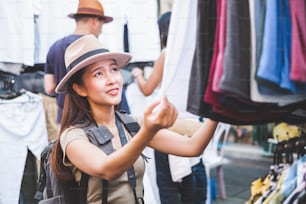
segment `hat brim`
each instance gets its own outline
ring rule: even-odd
[[[66,88],[68,80],[76,73],[80,70],[91,64],[95,63],[95,62],[108,59],[112,59],[115,60],[119,68],[121,68],[127,65],[130,61],[132,57],[132,56],[126,53],[115,52],[107,53],[102,53],[91,56],[82,61],[74,67],[65,75],[57,86],[55,90],[56,93],[62,93],[66,91]]]
[[[72,13],[68,15],[67,16],[74,19],[75,19],[76,16],[83,15],[90,15],[99,17],[103,19],[104,21],[104,23],[108,23],[113,21],[113,17],[107,16],[98,15],[90,13]]]

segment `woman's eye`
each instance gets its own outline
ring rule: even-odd
[[[102,72],[96,72],[95,75],[95,77],[98,77],[103,75]]]
[[[114,72],[119,71],[119,68],[117,67],[113,67],[112,70]]]

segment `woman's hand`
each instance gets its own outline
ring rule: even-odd
[[[144,126],[148,131],[153,132],[154,132],[154,134],[161,129],[166,128],[168,128],[173,125],[178,115],[178,113],[174,105],[168,101],[167,97],[163,96],[161,100],[153,103],[145,110],[144,115]]]

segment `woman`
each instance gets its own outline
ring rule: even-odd
[[[131,56],[125,53],[113,53],[103,48],[100,42],[92,35],[85,35],[71,44],[67,49],[65,55],[65,61],[67,68],[67,73],[55,89],[57,93],[66,92],[65,102],[61,124],[60,137],[52,154],[52,167],[57,176],[64,181],[74,179],[79,182],[81,172],[86,172],[90,177],[88,182],[87,203],[101,203],[103,192],[101,179],[109,180],[108,191],[108,203],[135,203],[133,191],[130,186],[126,174],[127,169],[133,166],[136,174],[136,192],[137,198],[141,199],[143,190],[142,179],[144,168],[144,161],[140,155],[145,147],[149,146],[162,152],[183,156],[193,156],[200,155],[212,136],[217,125],[216,121],[208,120],[189,138],[167,129],[175,124],[177,113],[175,107],[164,97],[158,102],[154,102],[146,109],[140,123],[141,127],[137,134],[132,138],[127,134],[128,143],[122,147],[120,140],[115,118],[115,106],[120,104],[123,81],[120,71],[130,60]],[[108,155],[89,141],[85,132],[77,124],[81,121],[88,121],[99,126],[104,126],[112,133],[113,137],[111,141],[115,151]]]

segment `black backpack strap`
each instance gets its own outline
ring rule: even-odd
[[[116,111],[116,115],[117,117],[121,122],[133,138],[133,136],[139,131],[140,127],[137,121],[131,116],[127,114],[123,111]],[[147,163],[150,158],[143,154],[141,154],[142,157]]]
[[[127,171],[129,183],[132,188],[135,200],[135,203],[138,204],[138,200],[136,192],[136,178],[134,168],[132,165]],[[121,143],[123,147],[127,142],[127,139],[123,128],[120,120],[116,116],[116,125],[118,129]]]
[[[80,184],[81,192],[80,190],[80,195],[79,204],[86,204],[87,202],[87,193],[88,185],[89,175],[85,173],[82,172],[81,177]]]
[[[132,117],[127,114],[122,112],[116,111],[116,115],[121,122],[125,127],[131,135],[132,136],[133,136],[139,131],[140,127],[137,121]]]
[[[103,204],[107,204],[108,200],[107,202],[108,196],[108,181],[104,179],[102,181],[103,188],[102,203]]]
[[[41,153],[40,158],[41,162],[40,163],[40,171],[38,183],[38,189],[35,194],[34,197],[34,199],[39,201],[43,199],[43,192],[46,187],[46,192],[48,197],[52,197],[53,195],[51,188],[51,184],[49,180],[48,182],[47,175],[49,173],[50,169],[48,167],[48,160],[51,153],[53,147],[56,141],[57,140],[53,140],[49,142],[49,143],[43,150]]]
[[[46,163],[45,159],[47,158],[43,158],[41,154],[40,170],[40,173],[38,183],[38,188],[34,196],[34,199],[38,201],[42,200],[43,198],[43,192],[46,185],[46,172],[44,167],[45,165],[45,161]]]

